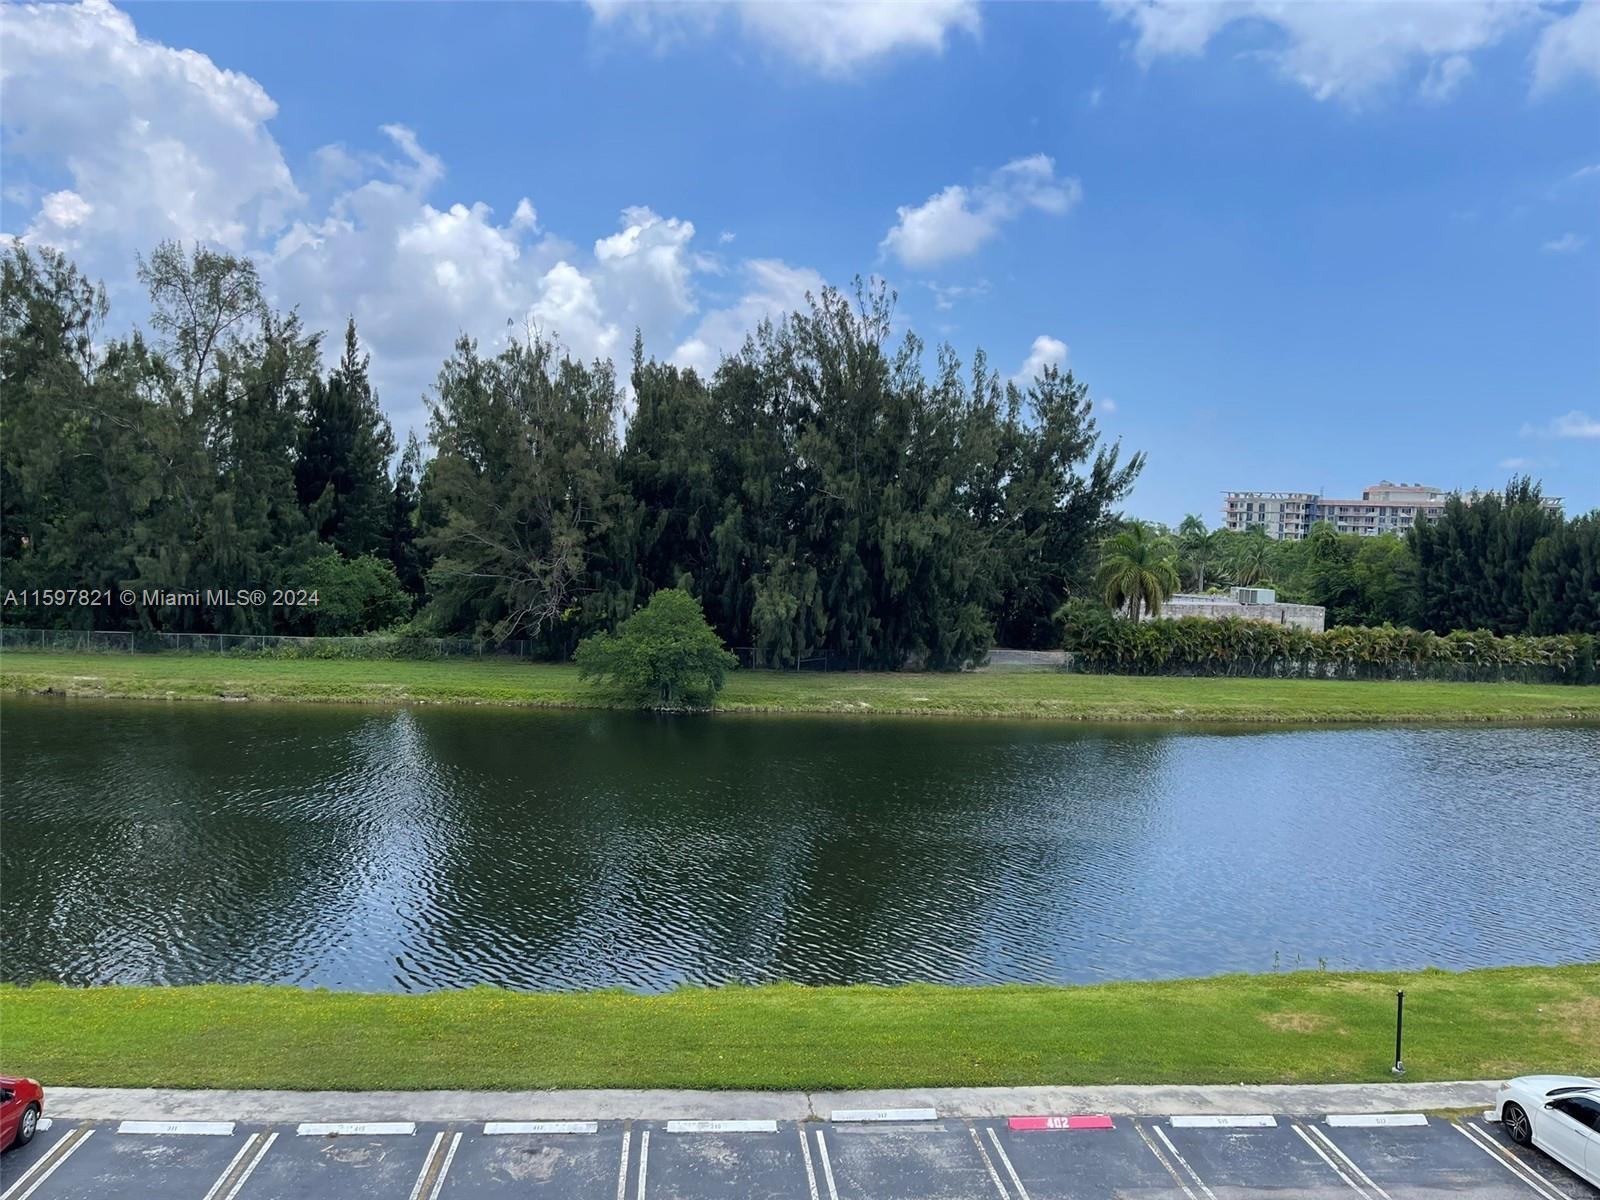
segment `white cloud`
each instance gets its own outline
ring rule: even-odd
[[[163,237],[198,238],[237,250],[280,225],[304,200],[267,125],[278,107],[254,79],[218,67],[202,53],[175,49],[139,37],[130,18],[101,0],[80,3],[6,6],[4,78],[8,173],[39,164],[71,176],[71,187],[48,198],[23,236],[71,250],[91,273],[107,273],[134,237],[143,249]]]
[[[1441,103],[1451,98],[1473,71],[1472,61],[1464,55],[1455,54],[1431,63],[1424,78],[1419,86],[1419,94],[1427,101]]]
[[[1600,163],[1585,166],[1573,172],[1569,179],[1574,181],[1600,175]]]
[[[990,293],[991,286],[988,280],[980,280],[970,285],[945,285],[932,281],[924,281],[923,285],[934,295],[935,308],[939,311],[950,311],[961,300],[984,297]]]
[[[793,266],[777,259],[750,259],[741,266],[745,282],[744,294],[732,305],[706,313],[690,336],[679,345],[671,356],[674,361],[708,375],[714,370],[721,354],[737,353],[747,334],[765,319],[777,323],[788,313],[808,308],[807,296],[818,296],[825,285],[825,279],[813,269]]]
[[[663,51],[714,32],[725,17],[735,19],[744,36],[821,74],[844,75],[870,62],[901,52],[941,53],[953,32],[977,35],[981,24],[976,0],[918,0],[915,4],[890,0],[811,0],[810,4],[751,0],[725,4],[705,3],[644,4],[621,0],[588,0],[592,12],[600,25],[621,27]]]
[[[1530,469],[1537,465],[1536,460],[1524,457],[1509,457],[1499,461],[1496,468],[1500,470],[1518,471]]]
[[[1575,253],[1580,250],[1587,244],[1588,237],[1570,231],[1557,238],[1544,242],[1540,248],[1546,253],[1565,254]]]
[[[1190,0],[1102,0],[1116,18],[1132,24],[1136,32],[1135,56],[1143,66],[1163,57],[1200,56],[1221,30],[1238,22],[1270,30],[1271,45],[1255,55],[1273,64],[1279,74],[1303,87],[1318,99],[1360,104],[1404,80],[1412,80],[1424,99],[1439,101],[1454,93],[1472,72],[1471,55],[1496,44],[1517,28],[1549,17],[1547,8],[1511,0],[1349,0],[1343,3],[1288,2],[1284,0],[1232,0],[1226,3],[1197,3]],[[1556,64],[1566,63],[1567,49],[1552,50]]]
[[[401,429],[423,424],[422,396],[457,337],[466,332],[491,353],[529,321],[581,359],[624,356],[636,326],[652,345],[689,347],[701,367],[713,367],[717,350],[736,348],[755,321],[803,302],[805,289],[821,289],[820,276],[770,259],[745,263],[747,295],[730,307],[703,315],[696,281],[724,270],[719,259],[696,251],[694,223],[640,206],[624,209],[616,231],[593,240],[590,253],[542,229],[534,202],[524,195],[501,217],[486,201],[435,197],[446,186],[446,163],[407,125],[383,125],[379,149],[334,142],[310,154],[302,192],[267,126],[278,107],[257,82],[196,53],[141,39],[127,15],[94,0],[86,4],[6,7],[4,71],[7,197],[31,210],[26,236],[69,250],[84,268],[132,299],[134,256],[167,236],[209,242],[256,258],[268,293],[281,306],[297,304],[310,327],[327,331],[330,353],[336,353],[345,320],[352,315],[373,356],[374,383]],[[139,305],[118,300],[118,314],[137,319]],[[65,177],[71,187],[42,188]]]
[[[1524,424],[1520,434],[1525,437],[1541,437],[1565,439],[1600,439],[1600,418],[1592,417],[1580,410],[1573,410],[1542,425]]]
[[[637,206],[623,211],[620,233],[597,240],[594,246],[596,285],[604,305],[631,329],[639,326],[648,339],[665,334],[697,309],[693,284],[694,272],[708,265],[689,248],[696,229],[690,221],[660,217],[647,207]]]
[[[1066,343],[1048,335],[1039,335],[1032,343],[1029,354],[1014,376],[1012,381],[1024,388],[1033,383],[1036,377],[1049,365],[1063,370],[1067,361],[1069,349]]]
[[[1533,55],[1534,90],[1537,95],[1552,91],[1574,77],[1600,81],[1600,4],[1593,0],[1586,0],[1576,10],[1546,26],[1541,34]]]
[[[557,336],[571,353],[584,361],[615,356],[620,348],[621,328],[614,320],[608,320],[604,313],[593,281],[571,264],[561,260],[539,280],[539,295],[529,309],[530,317],[540,330]]]
[[[898,219],[879,245],[882,251],[894,254],[905,266],[919,268],[970,255],[998,234],[1001,225],[1032,209],[1055,215],[1066,214],[1081,198],[1083,189],[1076,178],[1057,178],[1052,158],[1038,154],[1010,162],[992,173],[986,182],[970,188],[952,184],[917,206],[899,206]]]
[[[62,190],[43,197],[38,221],[43,225],[64,231],[72,229],[85,223],[93,213],[93,206],[72,190]]]

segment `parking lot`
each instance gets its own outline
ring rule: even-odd
[[[178,1200],[352,1200],[369,1196],[412,1200],[808,1200],[1234,1200],[1239,1197],[1370,1197],[1374,1200],[1431,1200],[1464,1195],[1511,1200],[1596,1200],[1600,1193],[1538,1153],[1510,1146],[1497,1125],[1476,1117],[1453,1119],[1417,1114],[1299,1118],[1245,1114],[1233,1117],[1078,1117],[960,1120],[927,1112],[835,1114],[831,1121],[503,1122],[442,1125],[404,1122],[261,1126],[219,1122],[51,1122],[28,1146],[0,1155],[0,1200]]]

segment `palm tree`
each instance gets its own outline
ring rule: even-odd
[[[1114,609],[1128,607],[1134,621],[1139,621],[1142,607],[1148,607],[1152,615],[1159,613],[1161,604],[1178,589],[1179,580],[1170,543],[1142,523],[1134,522],[1104,541],[1097,576],[1097,583],[1107,604]]]
[[[1180,552],[1180,570],[1186,569],[1195,581],[1196,592],[1205,592],[1208,570],[1214,581],[1219,577],[1218,568],[1224,552],[1223,540],[1225,535],[1223,530],[1207,531],[1203,518],[1191,513],[1178,526],[1178,544]]]
[[[1270,572],[1273,543],[1261,526],[1253,526],[1235,540],[1230,557],[1230,565],[1235,581],[1241,586],[1254,586],[1266,580]]]

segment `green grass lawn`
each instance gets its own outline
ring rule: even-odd
[[[1077,987],[766,987],[684,990],[656,997],[607,992],[563,994],[515,993],[485,988],[407,996],[244,986],[106,988],[0,987],[0,1053],[8,1068],[59,1085],[369,1089],[709,1088],[818,1090],[956,1085],[1373,1081],[1391,1079],[1395,988],[1407,989],[1405,1058],[1410,1081],[1492,1078],[1534,1071],[1593,1072],[1600,1039],[1600,963],[1579,966],[1397,974],[1303,973]]]
[[[1501,721],[1600,720],[1600,688],[1547,685],[1090,676],[1047,671],[1004,671],[969,673],[810,673],[742,671],[732,674],[717,707],[729,711],[958,715],[1081,720],[1236,721]],[[279,660],[176,654],[129,655],[7,651],[0,659],[0,690],[108,697],[297,701],[477,703],[503,705],[615,707],[605,690],[580,682],[572,665],[465,659],[439,661]]]

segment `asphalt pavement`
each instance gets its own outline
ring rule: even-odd
[[[1467,1195],[1492,1200],[1600,1200],[1600,1193],[1537,1151],[1515,1147],[1481,1114],[1384,1113],[1110,1115],[1091,1113],[968,1118],[944,1116],[929,1109],[832,1111],[806,1122],[740,1116],[686,1120],[551,1120],[490,1122],[336,1121],[255,1123],[232,1121],[53,1118],[30,1145],[0,1155],[0,1200],[365,1200],[965,1200],[1237,1200],[1244,1198],[1427,1200]]]

